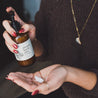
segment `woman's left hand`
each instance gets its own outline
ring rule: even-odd
[[[13,81],[13,82],[27,90],[28,92],[32,92],[32,95],[34,95],[38,93],[43,94],[45,95],[50,93],[56,90],[61,87],[64,82],[65,82],[67,74],[67,71],[62,65],[58,64],[54,64],[56,65],[52,65],[41,70],[37,72],[33,73],[28,73],[18,72],[10,73],[7,78],[8,79]],[[44,81],[41,83],[40,84],[37,80],[36,82],[35,76],[42,78]]]

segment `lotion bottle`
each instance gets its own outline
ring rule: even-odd
[[[19,33],[19,31],[21,28],[21,27],[20,23],[15,20],[14,17],[14,12],[12,11],[9,12],[11,19],[12,23],[11,21],[11,26],[13,27],[16,32],[17,37],[13,37],[12,39],[17,43],[18,47],[17,51],[19,52],[16,54],[15,55],[16,58],[19,64],[19,65],[23,66],[27,66],[33,64],[35,61],[35,57],[33,47],[30,39],[28,33],[30,32],[23,33]]]

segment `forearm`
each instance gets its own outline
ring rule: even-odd
[[[70,82],[75,84],[83,88],[88,90],[92,90],[96,84],[97,80],[97,77],[95,73],[87,71],[72,67],[68,66],[64,66],[65,70],[66,68],[68,72],[66,79],[65,78],[65,82]]]

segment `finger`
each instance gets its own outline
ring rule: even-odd
[[[2,23],[7,32],[12,36],[16,37],[17,36],[14,29],[12,28],[9,21],[8,20],[4,20],[3,23]]]
[[[33,73],[27,73],[21,72],[17,72],[14,74],[18,77],[25,79],[26,82],[27,80],[30,85],[33,83],[34,84],[32,80],[33,76]]]
[[[9,50],[13,53],[17,54],[19,52],[16,50],[10,45],[5,41],[5,43]]]
[[[20,76],[17,76],[16,73],[11,73],[8,75],[8,79],[13,81],[13,82],[27,90],[27,91],[32,92],[34,88],[35,89],[37,87],[34,83],[33,85],[33,81],[32,83],[28,83],[30,82],[28,81],[24,78]]]
[[[22,25],[26,24],[21,20],[21,19],[16,12],[12,7],[8,7],[6,10],[7,12],[14,11],[15,15],[14,17],[15,19],[16,20]]]
[[[27,81],[28,84],[29,82],[30,86],[33,82],[32,80],[33,74],[32,73],[28,74],[30,73],[17,72],[13,73],[12,72],[8,75],[11,76],[15,76],[22,79],[23,80]]]
[[[29,92],[33,92],[31,91],[37,87],[35,84],[31,85],[29,83],[22,80],[18,78],[15,78],[13,81],[18,85],[20,86]]]
[[[12,47],[15,43],[16,44],[12,39],[8,33],[6,32],[8,31],[4,31],[3,36],[6,42],[9,43]]]
[[[30,31],[30,25],[29,24],[25,24],[21,27],[21,31],[20,29],[19,33],[25,33],[29,31]]]
[[[26,78],[31,78],[32,80],[33,76],[33,73],[28,73],[20,72],[16,72],[17,75],[20,75]]]
[[[11,74],[10,72],[8,76],[15,76],[22,79],[26,79],[27,78],[23,76],[22,72],[11,72]]]
[[[8,31],[4,31],[3,36],[5,40],[6,45],[11,47],[8,48],[12,47],[11,48],[11,51],[13,48],[13,50],[18,48],[17,44],[15,43],[7,32]]]
[[[18,72],[11,72],[10,74],[9,72],[8,78],[12,78],[14,77],[14,80],[16,78],[23,79],[21,80],[26,80],[26,78],[19,74],[16,73]],[[13,79],[12,79],[12,80],[13,80]]]
[[[5,41],[5,43],[9,50],[13,53],[14,48],[12,47]]]
[[[30,39],[34,39],[35,37],[35,33],[36,29],[34,25],[30,24],[24,24],[22,27],[23,29],[18,32],[21,33],[29,32],[29,35]],[[24,29],[24,32],[23,30]]]
[[[23,32],[18,32],[20,33],[24,33],[30,31],[35,32],[35,27],[31,24],[24,24],[21,28],[25,29],[25,31]]]

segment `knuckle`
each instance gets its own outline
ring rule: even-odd
[[[34,25],[33,27],[33,31],[35,32],[36,31],[36,27]]]
[[[8,43],[5,43],[8,49],[13,53],[13,49],[14,50]]]
[[[30,25],[29,24],[25,24],[23,25],[27,28],[29,28]]]
[[[3,27],[8,21],[8,20],[4,20],[2,23]]]
[[[36,27],[34,25],[30,24],[29,25],[30,29],[34,31],[36,30]]]
[[[36,29],[36,28],[33,24],[31,28],[33,28],[34,32]]]
[[[3,36],[5,39],[5,33],[4,31]]]

